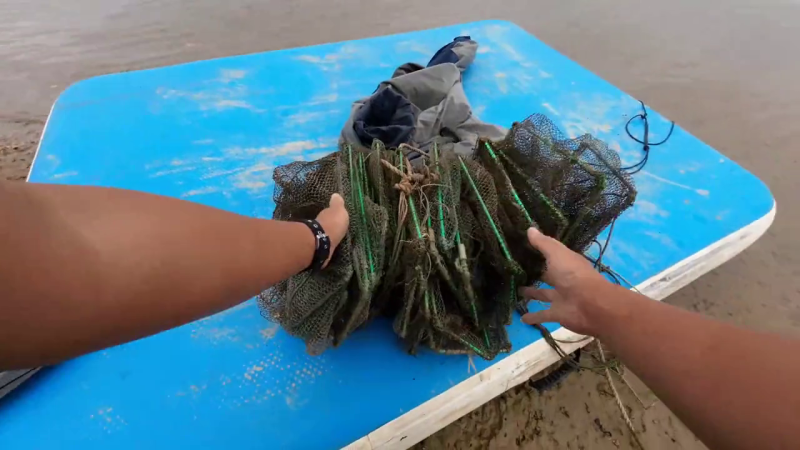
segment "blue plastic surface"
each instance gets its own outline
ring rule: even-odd
[[[173,196],[248,215],[269,218],[273,212],[271,169],[291,161],[316,159],[334,150],[352,101],[369,94],[401,64],[410,60],[425,64],[435,51],[458,35],[470,35],[481,44],[476,61],[463,77],[466,91],[478,117],[507,127],[535,112],[547,113],[569,135],[592,134],[619,151],[625,163],[639,160],[642,147],[625,136],[624,123],[641,109],[638,102],[508,22],[488,21],[398,35],[234,57],[93,78],[73,85],[56,101],[29,181],[112,186]],[[305,355],[303,343],[262,318],[253,299],[241,306],[159,335],[82,357],[47,370],[0,403],[0,448],[271,448],[334,448],[350,443],[471,376],[466,356],[443,356],[424,351],[416,356],[407,356],[387,321],[379,320],[353,335],[343,346],[316,357]],[[654,148],[647,168],[635,177],[639,193],[636,204],[619,221],[605,261],[636,284],[766,215],[774,204],[768,189],[751,174],[677,126],[668,144]],[[540,338],[536,331],[515,321],[509,330],[515,351]],[[668,120],[651,111],[652,140],[659,140],[669,128]],[[478,371],[492,364],[475,358]]]

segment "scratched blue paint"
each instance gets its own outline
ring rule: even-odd
[[[640,158],[640,146],[627,138],[623,127],[629,116],[639,113],[638,102],[508,22],[488,21],[407,34],[228,58],[93,78],[70,86],[55,104],[29,181],[114,186],[183,198],[251,216],[270,218],[273,209],[271,176],[273,167],[298,159],[315,159],[333,150],[352,101],[373,92],[378,82],[390,76],[395,66],[408,61],[426,62],[436,49],[457,35],[470,34],[483,46],[463,80],[476,113],[486,121],[506,126],[535,112],[546,113],[569,134],[591,133],[611,144],[628,164]],[[341,347],[317,357],[306,356],[303,344],[263,320],[253,299],[242,306],[159,335],[79,358],[45,371],[0,405],[0,448],[330,448],[348,444],[469,377],[467,357],[438,355],[423,351],[415,357],[406,355],[384,319],[356,333]],[[669,143],[655,149],[645,172],[638,174],[639,201],[619,222],[606,260],[633,282],[640,282],[767,214],[774,202],[763,182],[677,126]],[[515,350],[540,338],[536,332],[516,322],[509,329]],[[670,123],[653,110],[651,114],[653,135],[663,136]],[[492,364],[475,359],[479,371]]]

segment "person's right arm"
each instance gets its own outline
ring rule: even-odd
[[[523,289],[523,296],[551,303],[550,309],[522,316],[525,323],[558,322],[572,331],[596,337],[609,348],[709,447],[730,449],[775,448],[800,449],[800,341],[778,335],[747,330],[655,301],[607,281],[581,256],[569,250],[559,242],[532,229],[529,233],[530,243],[545,255],[549,264],[544,280],[555,289]]]
[[[252,218],[178,199],[128,190],[102,187],[0,182],[0,334],[0,371],[48,364],[164,331],[237,305],[276,283],[304,270],[311,264],[317,243],[309,228],[302,223]],[[328,206],[316,218],[331,239],[331,256],[347,232],[349,219],[343,198],[334,193]]]

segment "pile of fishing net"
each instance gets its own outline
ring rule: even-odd
[[[568,140],[546,116],[536,115],[514,125],[504,140],[495,143],[479,139],[472,155],[455,154],[451,144],[434,142],[425,154],[405,145],[390,150],[376,140],[370,149],[345,143],[334,153],[314,162],[295,162],[275,169],[275,220],[313,219],[327,204],[333,192],[342,194],[350,217],[350,228],[326,269],[316,273],[304,272],[278,284],[258,296],[264,316],[279,323],[287,332],[306,341],[308,353],[317,355],[332,346],[339,346],[350,334],[376,316],[392,317],[394,330],[412,353],[421,345],[442,353],[473,353],[489,360],[511,348],[506,329],[519,302],[517,288],[540,282],[546,260],[527,243],[526,230],[532,226],[582,253],[605,227],[634,202],[636,191],[629,176],[620,170],[619,156],[589,134]]]

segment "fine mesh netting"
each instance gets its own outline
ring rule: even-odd
[[[451,144],[434,144],[430,152],[409,162],[409,155],[419,156],[414,148],[387,149],[377,140],[370,149],[344,143],[337,152],[317,161],[292,163],[275,169],[275,220],[296,220],[316,217],[336,191],[343,196],[350,218],[350,227],[327,268],[317,273],[304,272],[277,284],[260,295],[259,304],[267,317],[281,324],[287,332],[306,341],[308,353],[317,354],[340,343],[373,316],[393,317],[393,328],[412,354],[421,346],[443,353],[471,353],[490,360],[511,347],[506,331],[518,301],[517,288],[539,282],[546,266],[543,256],[528,244],[526,230],[533,225],[576,251],[584,251],[604,228],[635,201],[635,191],[630,177],[620,170],[619,156],[589,134],[568,140],[546,116],[534,115],[513,126],[504,140],[496,142],[479,139],[472,155],[455,154]]]

